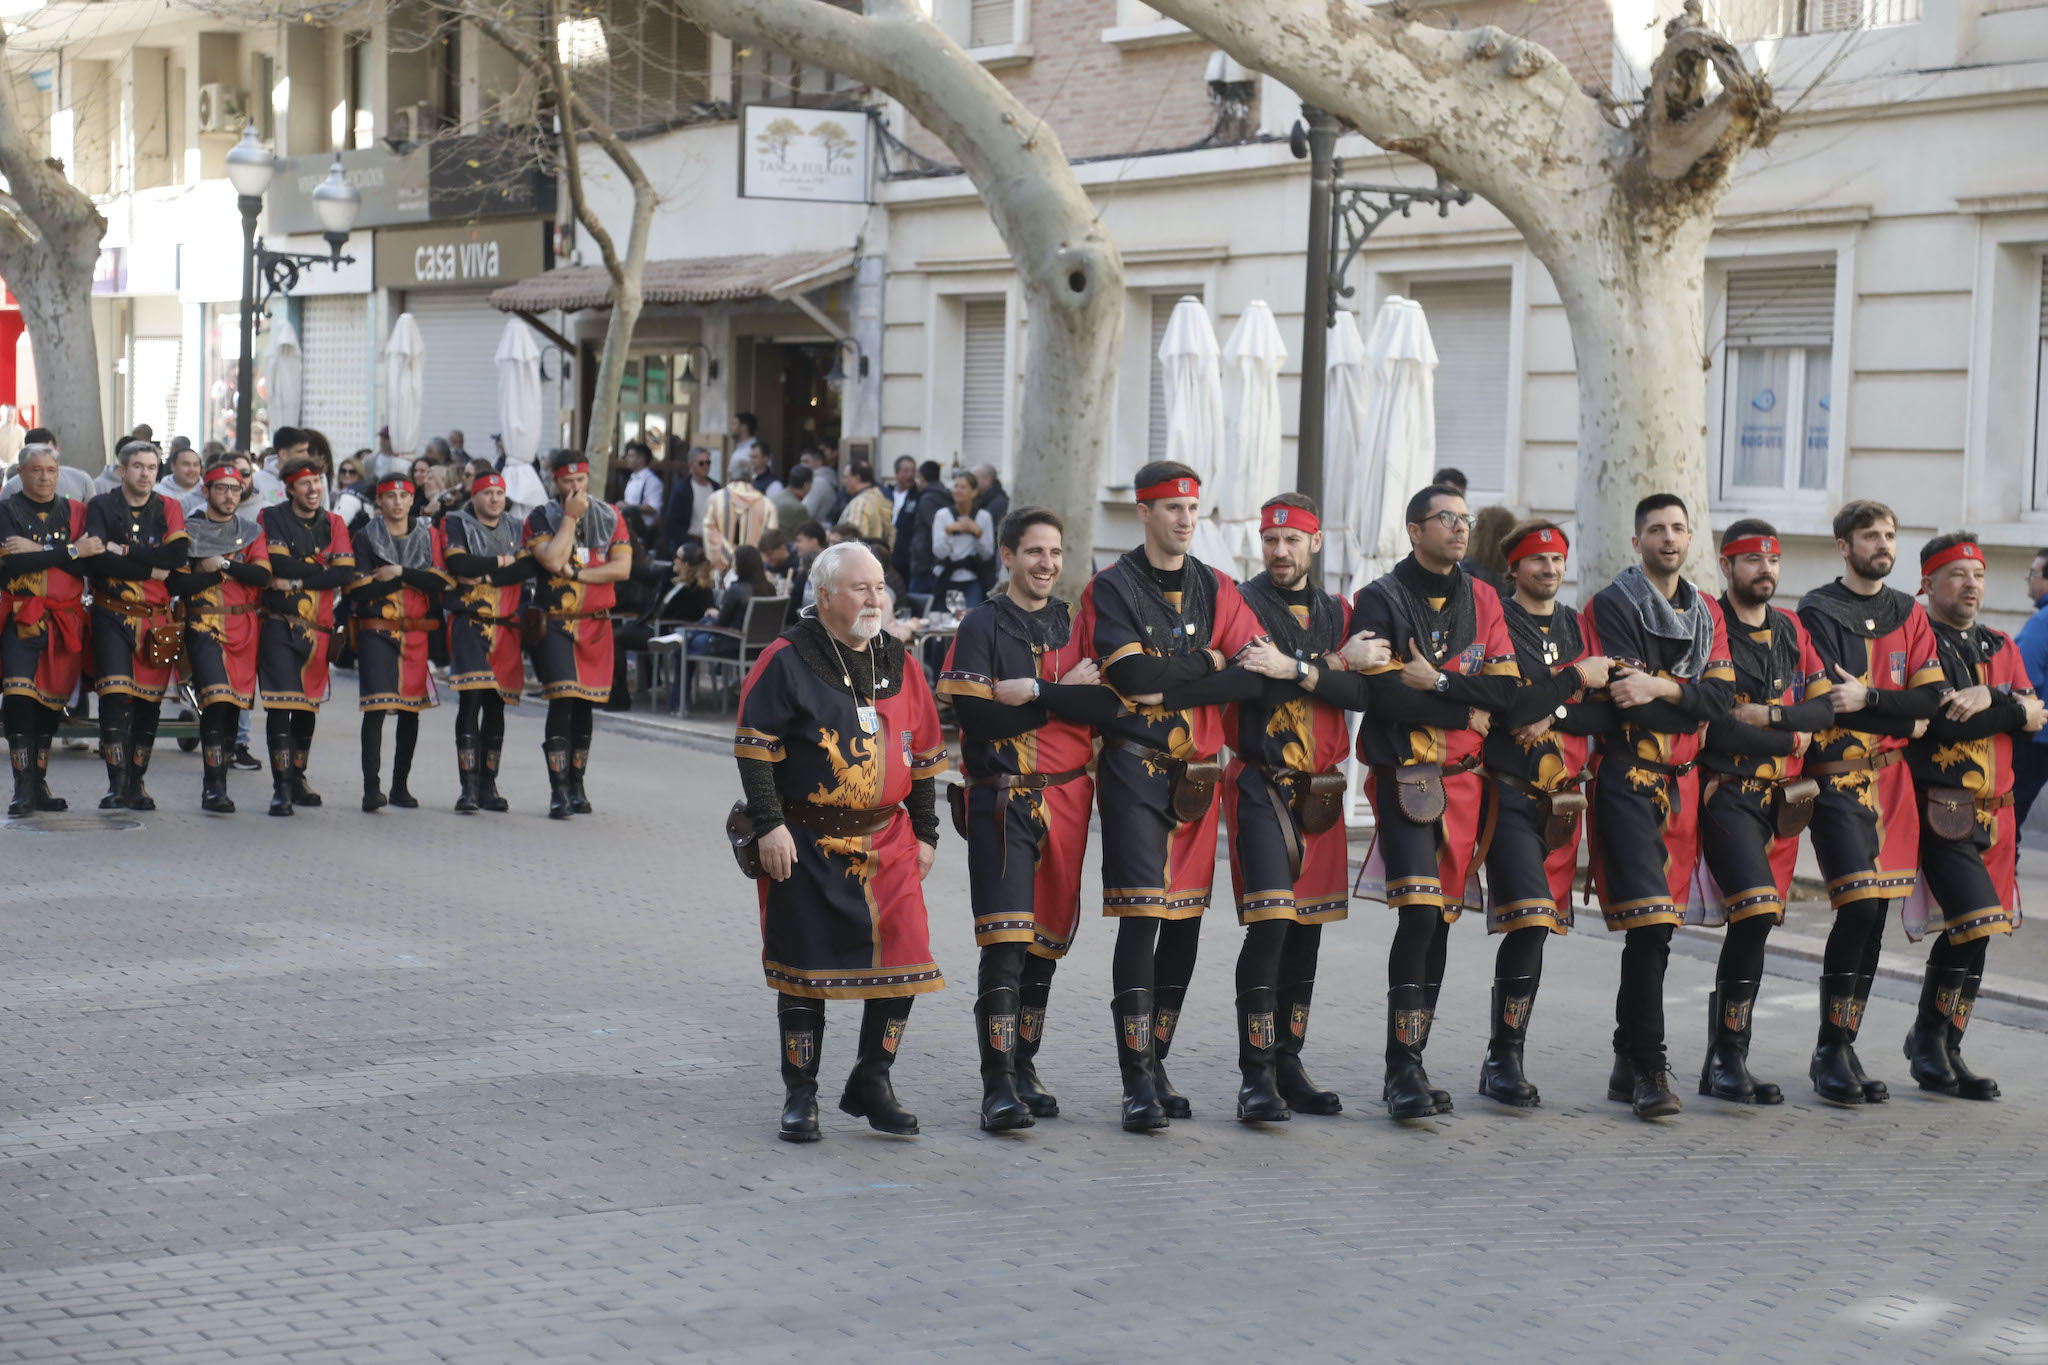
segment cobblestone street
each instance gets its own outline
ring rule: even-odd
[[[1777,957],[1760,1008],[1754,1070],[1787,1086],[1783,1108],[1742,1110],[1693,1095],[1714,945],[1680,937],[1669,986],[1683,1115],[1646,1125],[1603,1097],[1618,945],[1596,927],[1552,944],[1529,1052],[1544,1107],[1517,1114],[1474,1096],[1492,959],[1479,923],[1459,924],[1431,1064],[1458,1109],[1440,1120],[1393,1125],[1378,1104],[1387,916],[1368,904],[1327,934],[1309,1067],[1347,1099],[1345,1115],[1252,1131],[1233,1121],[1232,918],[1215,912],[1172,1069],[1197,1116],[1153,1137],[1118,1131],[1104,927],[1091,916],[1055,986],[1041,1070],[1064,1112],[1019,1135],[978,1133],[964,850],[949,832],[927,891],[947,992],[918,1002],[895,1075],[925,1134],[888,1139],[827,1107],[825,1141],[807,1149],[777,1142],[776,1023],[760,976],[752,892],[732,867],[720,826],[738,786],[727,756],[601,728],[589,786],[598,816],[547,823],[536,707],[514,713],[505,756],[511,815],[457,817],[448,710],[425,718],[413,814],[357,812],[355,713],[338,699],[324,715],[312,773],[328,804],[287,821],[265,819],[266,776],[236,773],[237,817],[199,815],[197,757],[161,750],[150,781],[163,810],[101,829],[98,763],[60,752],[52,778],[74,811],[0,829],[8,880],[0,1085],[0,1361],[969,1361],[1025,1353],[1064,1365],[1131,1360],[2048,1360],[2048,1015],[1986,998],[1969,1055],[2006,1090],[1996,1105],[1921,1096],[1899,1057],[1912,987],[1881,980],[1860,1051],[1895,1099],[1860,1111],[1821,1106],[1804,1079],[1814,1011],[1811,964]],[[824,1051],[828,1099],[853,1054],[854,1006],[833,1005]]]

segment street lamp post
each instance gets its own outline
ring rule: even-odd
[[[342,253],[361,207],[360,193],[348,183],[338,151],[324,181],[313,190],[312,199],[330,255],[277,252],[258,246],[257,226],[265,194],[275,175],[276,163],[250,123],[238,144],[226,156],[226,173],[237,193],[245,247],[242,272],[235,450],[247,452],[251,449],[254,376],[254,331],[256,314],[275,293],[290,293],[303,269],[324,263],[335,269],[355,261]]]

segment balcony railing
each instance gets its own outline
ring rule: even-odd
[[[1734,41],[1745,42],[1784,37],[1895,26],[1919,22],[1922,16],[1922,0],[1708,0],[1706,11],[1709,22]]]

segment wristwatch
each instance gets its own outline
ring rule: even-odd
[[[1034,676],[1032,683],[1031,699],[1035,702],[1040,700],[1042,695],[1042,680]]]
[[[1296,658],[1296,678],[1299,683],[1307,680],[1310,666],[1305,659]]]
[[[1783,715],[1783,708],[1778,705],[1773,705],[1768,708],[1769,725],[1776,727],[1781,723]]]
[[[1440,670],[1436,676],[1434,684],[1434,691],[1439,694],[1446,694],[1448,690],[1449,674]]]

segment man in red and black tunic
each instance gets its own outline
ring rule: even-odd
[[[1241,637],[1245,607],[1232,579],[1187,554],[1200,512],[1200,484],[1191,468],[1159,460],[1138,470],[1136,497],[1146,542],[1094,576],[1082,597],[1075,630],[1100,663],[1103,678],[1131,706],[1102,729],[1105,744],[1098,764],[1104,914],[1121,920],[1112,965],[1113,1013],[1123,1085],[1122,1122],[1130,1132],[1159,1128],[1192,1112],[1163,1069],[1191,979],[1214,874],[1220,749],[1224,739],[1220,706],[1176,709],[1160,701],[1166,692],[1226,667],[1218,642]]]
[[[1783,1100],[1781,1086],[1755,1080],[1748,1069],[1754,1003],[1759,990],[1770,928],[1781,923],[1797,856],[1800,821],[1811,815],[1811,800],[1793,800],[1802,756],[1813,734],[1833,724],[1827,674],[1797,618],[1769,605],[1778,580],[1781,549],[1774,527],[1759,519],[1742,519],[1723,531],[1719,568],[1727,586],[1719,601],[1735,670],[1734,699],[1729,715],[1710,722],[1698,760],[1703,773],[1700,830],[1701,854],[1685,922],[1728,926],[1709,1004],[1709,1044],[1698,1093],[1740,1103],[1774,1105]]]
[[[353,607],[351,626],[357,655],[363,784],[362,810],[373,813],[388,803],[404,810],[419,804],[409,791],[408,780],[416,746],[419,712],[435,704],[429,668],[432,637],[439,630],[439,597],[450,581],[436,566],[434,528],[414,516],[415,488],[409,476],[391,473],[376,484],[377,513],[355,537],[357,578],[348,590]],[[396,713],[392,776],[388,799],[381,785],[381,755],[384,715]]]
[[[1999,1097],[1997,1081],[1974,1073],[1961,1056],[1961,1042],[1979,990],[1992,936],[2012,933],[2019,920],[2012,752],[2015,736],[2037,733],[2048,718],[2010,636],[1977,623],[1985,588],[1985,560],[1972,532],[1957,532],[1930,539],[1920,551],[1923,592],[1944,678],[1953,689],[1923,736],[1907,745],[1908,763],[1926,813],[1920,828],[1920,876],[1925,889],[1908,900],[1904,913],[1909,938],[1934,933],[1916,1019],[1904,1042],[1912,1076],[1923,1089],[1983,1102]]]
[[[267,544],[273,583],[264,593],[258,646],[258,668],[273,781],[270,816],[291,817],[296,806],[318,807],[323,799],[307,785],[306,770],[319,709],[328,692],[328,662],[334,631],[336,593],[356,578],[353,547],[343,518],[323,508],[324,480],[319,466],[308,458],[286,461],[280,473],[288,494],[285,501],[262,509],[258,519]]]
[[[1569,931],[1585,800],[1579,789],[1588,775],[1590,737],[1612,727],[1612,707],[1582,695],[1607,684],[1608,660],[1588,652],[1578,612],[1558,603],[1570,547],[1562,528],[1547,520],[1518,524],[1502,542],[1512,593],[1501,601],[1503,618],[1522,685],[1509,709],[1495,715],[1482,750],[1496,803],[1494,829],[1486,854],[1488,932],[1502,936],[1496,955],[1488,1047],[1478,1088],[1481,1095],[1516,1108],[1535,1107],[1541,1096],[1524,1072],[1525,1045],[1548,937]]]
[[[544,628],[532,655],[547,708],[543,744],[551,785],[550,818],[563,819],[593,811],[584,788],[592,741],[595,706],[611,697],[615,660],[610,613],[616,601],[617,583],[631,575],[631,538],[619,508],[589,496],[590,466],[581,453],[557,448],[549,460],[558,497],[531,512],[525,527],[525,546],[538,565],[534,602]]]
[[[523,584],[534,577],[538,565],[523,546],[522,526],[505,516],[507,496],[505,481],[498,473],[484,473],[474,478],[467,507],[449,512],[436,529],[436,565],[455,581],[457,590],[447,598],[449,679],[459,698],[455,732],[461,790],[455,809],[463,813],[508,810],[508,801],[498,793],[497,783],[507,704],[517,705],[524,685],[519,612]]]
[[[236,809],[226,790],[233,743],[240,716],[254,705],[257,685],[258,616],[263,591],[272,581],[267,542],[257,520],[238,515],[244,478],[232,457],[216,457],[202,473],[205,500],[202,511],[187,523],[189,560],[171,584],[182,601],[185,657],[200,710],[200,742],[203,767],[202,810],[230,814]]]
[[[1007,589],[966,614],[945,661],[937,693],[949,699],[959,723],[966,782],[955,789],[955,824],[966,841],[976,941],[981,949],[976,1014],[983,1087],[981,1127],[993,1131],[1021,1128],[1058,1113],[1057,1099],[1041,1085],[1035,1068],[1054,971],[1077,934],[1082,863],[1087,843],[1094,784],[1087,770],[1093,754],[1093,728],[1109,723],[1120,705],[1073,630],[1066,604],[1053,596],[1063,569],[1063,528],[1058,516],[1044,508],[1020,508],[1006,516],[998,541]]]
[[[86,504],[57,495],[59,460],[55,445],[26,444],[16,465],[22,489],[0,502],[0,686],[5,698],[0,704],[14,781],[9,817],[23,817],[40,810],[66,810],[68,803],[52,794],[46,782],[50,744],[81,673],[87,628],[82,600],[85,562],[102,552],[102,542],[85,532]]]
[[[1222,697],[1233,756],[1223,779],[1223,807],[1238,920],[1246,930],[1236,967],[1240,1121],[1267,1122],[1289,1119],[1293,1111],[1332,1116],[1343,1109],[1340,1096],[1313,1083],[1301,1063],[1324,925],[1347,917],[1349,867],[1343,817],[1347,779],[1341,768],[1351,741],[1344,711],[1366,706],[1365,681],[1353,668],[1378,667],[1389,658],[1387,641],[1361,637],[1348,642],[1346,605],[1311,582],[1311,568],[1322,545],[1318,508],[1305,494],[1282,493],[1261,507],[1262,572],[1239,586],[1249,611],[1222,648],[1237,661],[1218,674],[1186,684],[1166,696],[1168,705]]]
[[[1915,889],[1920,817],[1904,752],[1909,739],[1925,732],[1951,687],[1943,672],[1932,627],[1914,598],[1883,583],[1896,561],[1896,516],[1882,503],[1858,500],[1838,510],[1832,525],[1845,570],[1838,579],[1806,594],[1797,612],[1832,683],[1833,724],[1816,734],[1803,761],[1803,773],[1821,784],[1809,833],[1835,916],[1823,957],[1818,1038],[1808,1071],[1818,1095],[1836,1104],[1878,1103],[1888,1099],[1888,1086],[1867,1076],[1853,1047],[1877,970],[1886,912]]]
[[[144,783],[158,726],[162,698],[175,673],[181,633],[173,617],[167,578],[187,563],[186,531],[180,506],[155,491],[160,460],[158,449],[148,441],[130,440],[118,449],[120,485],[93,498],[87,505],[85,534],[102,539],[106,549],[88,568],[94,580],[90,624],[102,752],[110,786],[99,808],[155,810]]]
[[[934,787],[948,760],[936,710],[922,668],[883,627],[888,596],[882,565],[858,542],[830,547],[815,562],[816,616],[802,618],[761,655],[743,686],[734,747],[765,878],[758,882],[766,982],[777,994],[786,1100],[778,1135],[793,1143],[818,1140],[817,1081],[826,999],[865,1000],[858,1055],[838,1106],[884,1133],[915,1134],[919,1124],[894,1095],[891,1072],[914,996],[945,987],[931,953],[922,884],[932,865],[939,836]]]
[[[1464,909],[1483,909],[1476,891],[1490,789],[1478,770],[1493,713],[1511,707],[1521,689],[1515,655],[1496,592],[1461,569],[1473,523],[1462,494],[1447,485],[1431,485],[1412,495],[1406,510],[1411,554],[1356,595],[1350,624],[1390,643],[1390,661],[1366,673],[1370,700],[1358,731],[1357,755],[1370,770],[1366,788],[1377,819],[1374,838],[1354,891],[1360,898],[1384,901],[1399,919],[1388,957],[1388,1014],[1383,1095],[1391,1118],[1412,1119],[1450,1111],[1451,1096],[1431,1086],[1422,1062],[1445,969],[1449,926]]]
[[[1663,992],[1670,940],[1687,904],[1698,855],[1700,781],[1695,771],[1702,727],[1726,715],[1733,699],[1734,674],[1719,606],[1681,576],[1694,534],[1683,499],[1665,493],[1649,495],[1636,505],[1634,547],[1641,559],[1595,595],[1584,615],[1589,647],[1610,658],[1609,694],[1618,710],[1618,727],[1603,737],[1594,781],[1591,870],[1608,930],[1625,934],[1616,1006],[1615,1061],[1607,1092],[1645,1119],[1674,1115],[1682,1107],[1668,1080]]]

